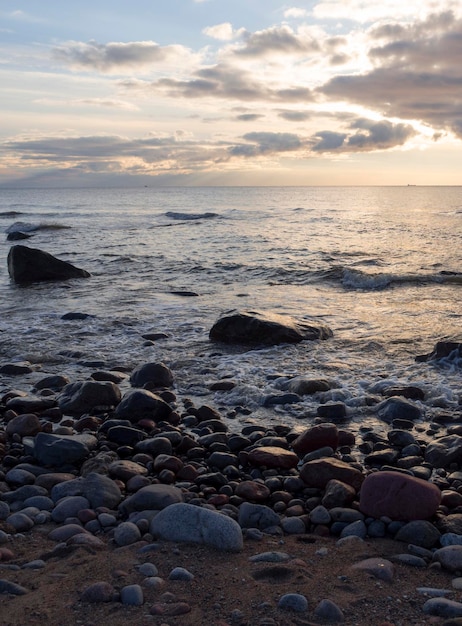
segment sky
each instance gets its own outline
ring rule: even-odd
[[[460,0],[316,0],[283,3],[277,0],[51,0],[0,0],[0,184],[3,188],[186,185],[461,185],[462,181],[462,5]]]

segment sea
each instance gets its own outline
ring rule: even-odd
[[[430,353],[437,341],[462,337],[462,187],[159,187],[87,189],[0,189],[0,363],[31,363],[35,372],[21,377],[0,376],[0,394],[13,388],[29,392],[37,380],[49,374],[65,374],[73,381],[88,379],[95,369],[133,368],[146,362],[164,362],[174,372],[176,395],[219,409],[233,430],[249,423],[303,427],[315,418],[319,403],[345,402],[352,425],[379,428],[371,400],[392,385],[419,385],[427,394],[422,409],[428,423],[441,411],[460,411],[462,363],[455,356],[435,362],[416,362],[417,356]],[[209,330],[219,317],[232,310],[269,312],[304,320],[313,319],[328,325],[334,333],[332,339],[261,348],[228,347],[210,342]],[[91,278],[17,286],[8,275],[7,256],[12,244],[38,248],[91,273]],[[265,406],[267,397],[280,394],[287,380],[296,376],[327,379],[331,389],[289,404]],[[211,392],[210,385],[225,378],[236,382],[233,390]],[[18,242],[6,240],[9,231],[25,231],[31,238]],[[83,319],[62,319],[66,313],[81,313]],[[162,338],[152,341],[143,336],[158,332]]]

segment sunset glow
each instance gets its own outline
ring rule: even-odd
[[[462,12],[460,2],[425,0],[415,2],[347,0],[305,1],[290,5],[273,0],[173,0],[169,2],[86,0],[77,3],[38,3],[31,0],[10,0],[0,7],[1,88],[0,185],[7,187],[154,185],[396,185],[408,184],[461,185],[462,123]]]

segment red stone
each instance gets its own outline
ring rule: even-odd
[[[225,494],[213,494],[207,501],[207,503],[212,505],[215,506],[222,506],[228,503],[229,501],[229,496]]]
[[[296,467],[299,461],[298,457],[295,453],[280,447],[272,446],[268,446],[264,447],[257,447],[250,451],[248,457],[248,462],[253,465],[262,466],[269,468],[273,468],[291,469]]]
[[[305,483],[310,487],[315,487],[320,489],[324,489],[329,481],[335,479],[353,487],[358,492],[364,479],[364,475],[360,471],[349,464],[332,457],[327,457],[307,462],[303,466],[300,471],[300,476]]]
[[[292,443],[293,450],[298,454],[305,454],[324,447],[329,447],[336,451],[338,445],[339,435],[337,427],[333,424],[329,423],[323,423],[308,429],[301,434]]]
[[[245,500],[252,502],[262,502],[267,500],[270,495],[270,491],[268,487],[261,483],[254,481],[243,481],[236,487],[235,494],[236,495]]]
[[[424,480],[400,472],[386,471],[381,471],[370,474],[365,480],[360,491],[360,509],[365,515],[376,518],[386,516],[393,520],[399,520],[408,521],[429,519],[434,515],[441,501],[441,491],[437,486]]]

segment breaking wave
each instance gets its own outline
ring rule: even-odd
[[[16,232],[33,232],[41,230],[58,230],[71,228],[72,227],[61,224],[55,223],[46,223],[34,224],[23,222],[16,222],[10,226],[4,231],[9,234]]]
[[[218,214],[213,212],[195,213],[180,212],[170,211],[165,212],[165,216],[171,219],[177,220],[188,221],[204,219],[209,219],[213,218],[218,217]]]

